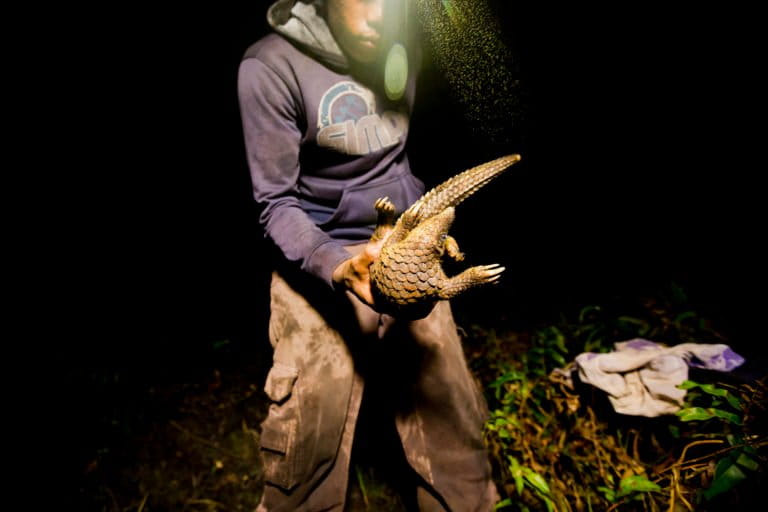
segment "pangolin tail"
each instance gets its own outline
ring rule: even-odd
[[[482,164],[467,170],[445,181],[429,191],[413,204],[408,210],[413,216],[415,213],[414,225],[441,212],[447,207],[456,206],[501,174],[521,158],[519,154],[510,154]]]

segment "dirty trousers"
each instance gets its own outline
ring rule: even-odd
[[[266,379],[265,391],[272,402],[260,438],[265,477],[264,495],[256,512],[344,511],[354,431],[365,384],[377,383],[385,398],[372,406],[390,410],[408,463],[422,479],[424,486],[416,489],[416,498],[421,511],[490,511],[498,499],[482,438],[482,426],[487,414],[486,405],[468,370],[448,301],[439,302],[429,316],[421,320],[400,322],[375,312],[350,293],[333,292],[306,279],[291,280],[286,272],[273,272],[271,288],[270,340],[274,348],[273,365]]]

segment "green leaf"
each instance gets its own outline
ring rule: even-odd
[[[552,359],[558,364],[561,366],[565,366],[566,365],[566,361],[562,355],[560,353],[556,352],[552,352],[550,355],[551,359]]]
[[[715,478],[711,486],[703,492],[704,497],[709,500],[718,495],[728,491],[747,478],[744,472],[735,464],[731,458],[724,458],[718,462],[715,472]]]
[[[759,454],[758,453],[757,449],[752,446],[744,446],[742,449],[743,452],[748,454],[757,456]]]
[[[492,382],[489,386],[493,388],[498,387],[507,382],[518,380],[524,380],[525,376],[522,372],[516,371],[513,370],[505,373]]]
[[[555,339],[555,345],[560,352],[564,353],[564,354],[568,352],[567,348],[565,344],[565,337],[558,329],[557,334],[557,335]]]
[[[679,389],[688,390],[699,386],[700,384],[694,381],[690,380],[685,380],[676,387]]]
[[[502,427],[508,424],[510,422],[504,417],[497,417],[495,420],[493,425],[496,427]]]
[[[725,396],[725,397],[729,404],[735,409],[741,411],[743,408],[741,400],[732,394],[728,392]]]
[[[506,498],[495,505],[494,510],[498,510],[505,507],[512,506],[512,501],[510,498]]]
[[[646,336],[650,328],[648,322],[642,319],[626,316],[621,316],[617,318],[617,322],[621,328],[626,329],[630,332],[633,332],[641,336]]]
[[[748,454],[741,452],[735,462],[745,468],[756,472],[759,468],[759,463],[747,455]]]
[[[224,339],[222,340],[217,340],[212,343],[213,349],[216,350],[220,350],[222,349],[231,343],[229,339]]]
[[[522,467],[523,475],[528,482],[537,490],[543,494],[549,494],[550,492],[548,485],[543,477],[529,468]]]
[[[659,491],[661,490],[660,486],[655,483],[650,481],[645,477],[641,475],[635,475],[622,479],[619,484],[619,491],[616,497],[622,497],[635,492],[644,492]]]
[[[587,306],[583,308],[582,309],[579,314],[578,320],[580,324],[584,324],[586,315],[592,312],[600,312],[602,307],[595,305],[592,306]]]
[[[734,424],[741,425],[742,421],[740,417],[736,414],[719,409],[715,408],[711,408],[707,409],[712,415],[725,420],[729,422]]]
[[[689,318],[693,318],[696,317],[696,313],[692,311],[686,311],[676,316],[674,320],[674,323],[679,324],[683,321]]]
[[[518,491],[518,495],[522,494],[524,487],[524,480],[522,474],[522,468],[519,464],[516,458],[512,456],[508,456],[508,460],[511,462],[509,468],[512,476],[515,482],[515,487]]]
[[[615,491],[612,489],[608,487],[604,486],[598,486],[597,489],[598,491],[602,492],[606,500],[612,503],[616,501]]]
[[[598,348],[604,348],[601,346],[604,340],[604,339],[600,337],[607,329],[602,326],[600,326],[591,331],[587,338],[587,344],[591,347]]]
[[[707,393],[716,396],[723,397],[727,395],[727,390],[717,387],[713,384],[700,384],[700,388]]]
[[[708,420],[715,416],[707,410],[701,407],[691,407],[682,409],[676,413],[680,420],[681,421]]]
[[[686,395],[684,400],[688,403],[693,403],[703,395],[699,392],[695,390],[689,390]]]
[[[543,424],[547,422],[550,418],[541,412],[535,409],[531,411],[531,412],[536,421],[540,424]]]

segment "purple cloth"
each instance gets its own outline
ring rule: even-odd
[[[606,392],[615,410],[623,414],[653,417],[664,414],[674,414],[682,406],[686,391],[676,387],[688,378],[688,366],[721,371],[730,371],[744,363],[744,359],[725,344],[707,344],[685,343],[670,347],[648,340],[637,338],[627,341],[615,343],[615,351],[608,353],[583,353],[576,357],[575,365],[568,369],[557,369],[553,373],[562,377],[570,384],[573,371],[578,371],[581,381],[592,385]]]

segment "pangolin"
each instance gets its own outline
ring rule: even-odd
[[[472,287],[496,281],[505,268],[495,264],[470,267],[454,277],[447,277],[441,266],[442,257],[446,255],[456,261],[462,261],[464,257],[455,239],[447,234],[455,216],[455,207],[521,159],[519,154],[512,154],[491,161],[465,171],[449,179],[432,189],[415,202],[395,221],[395,207],[387,197],[378,199],[374,206],[378,214],[378,223],[371,240],[376,241],[386,237],[381,249],[379,257],[370,268],[372,291],[378,310],[397,316],[419,318],[427,315],[437,301],[452,298]]]

